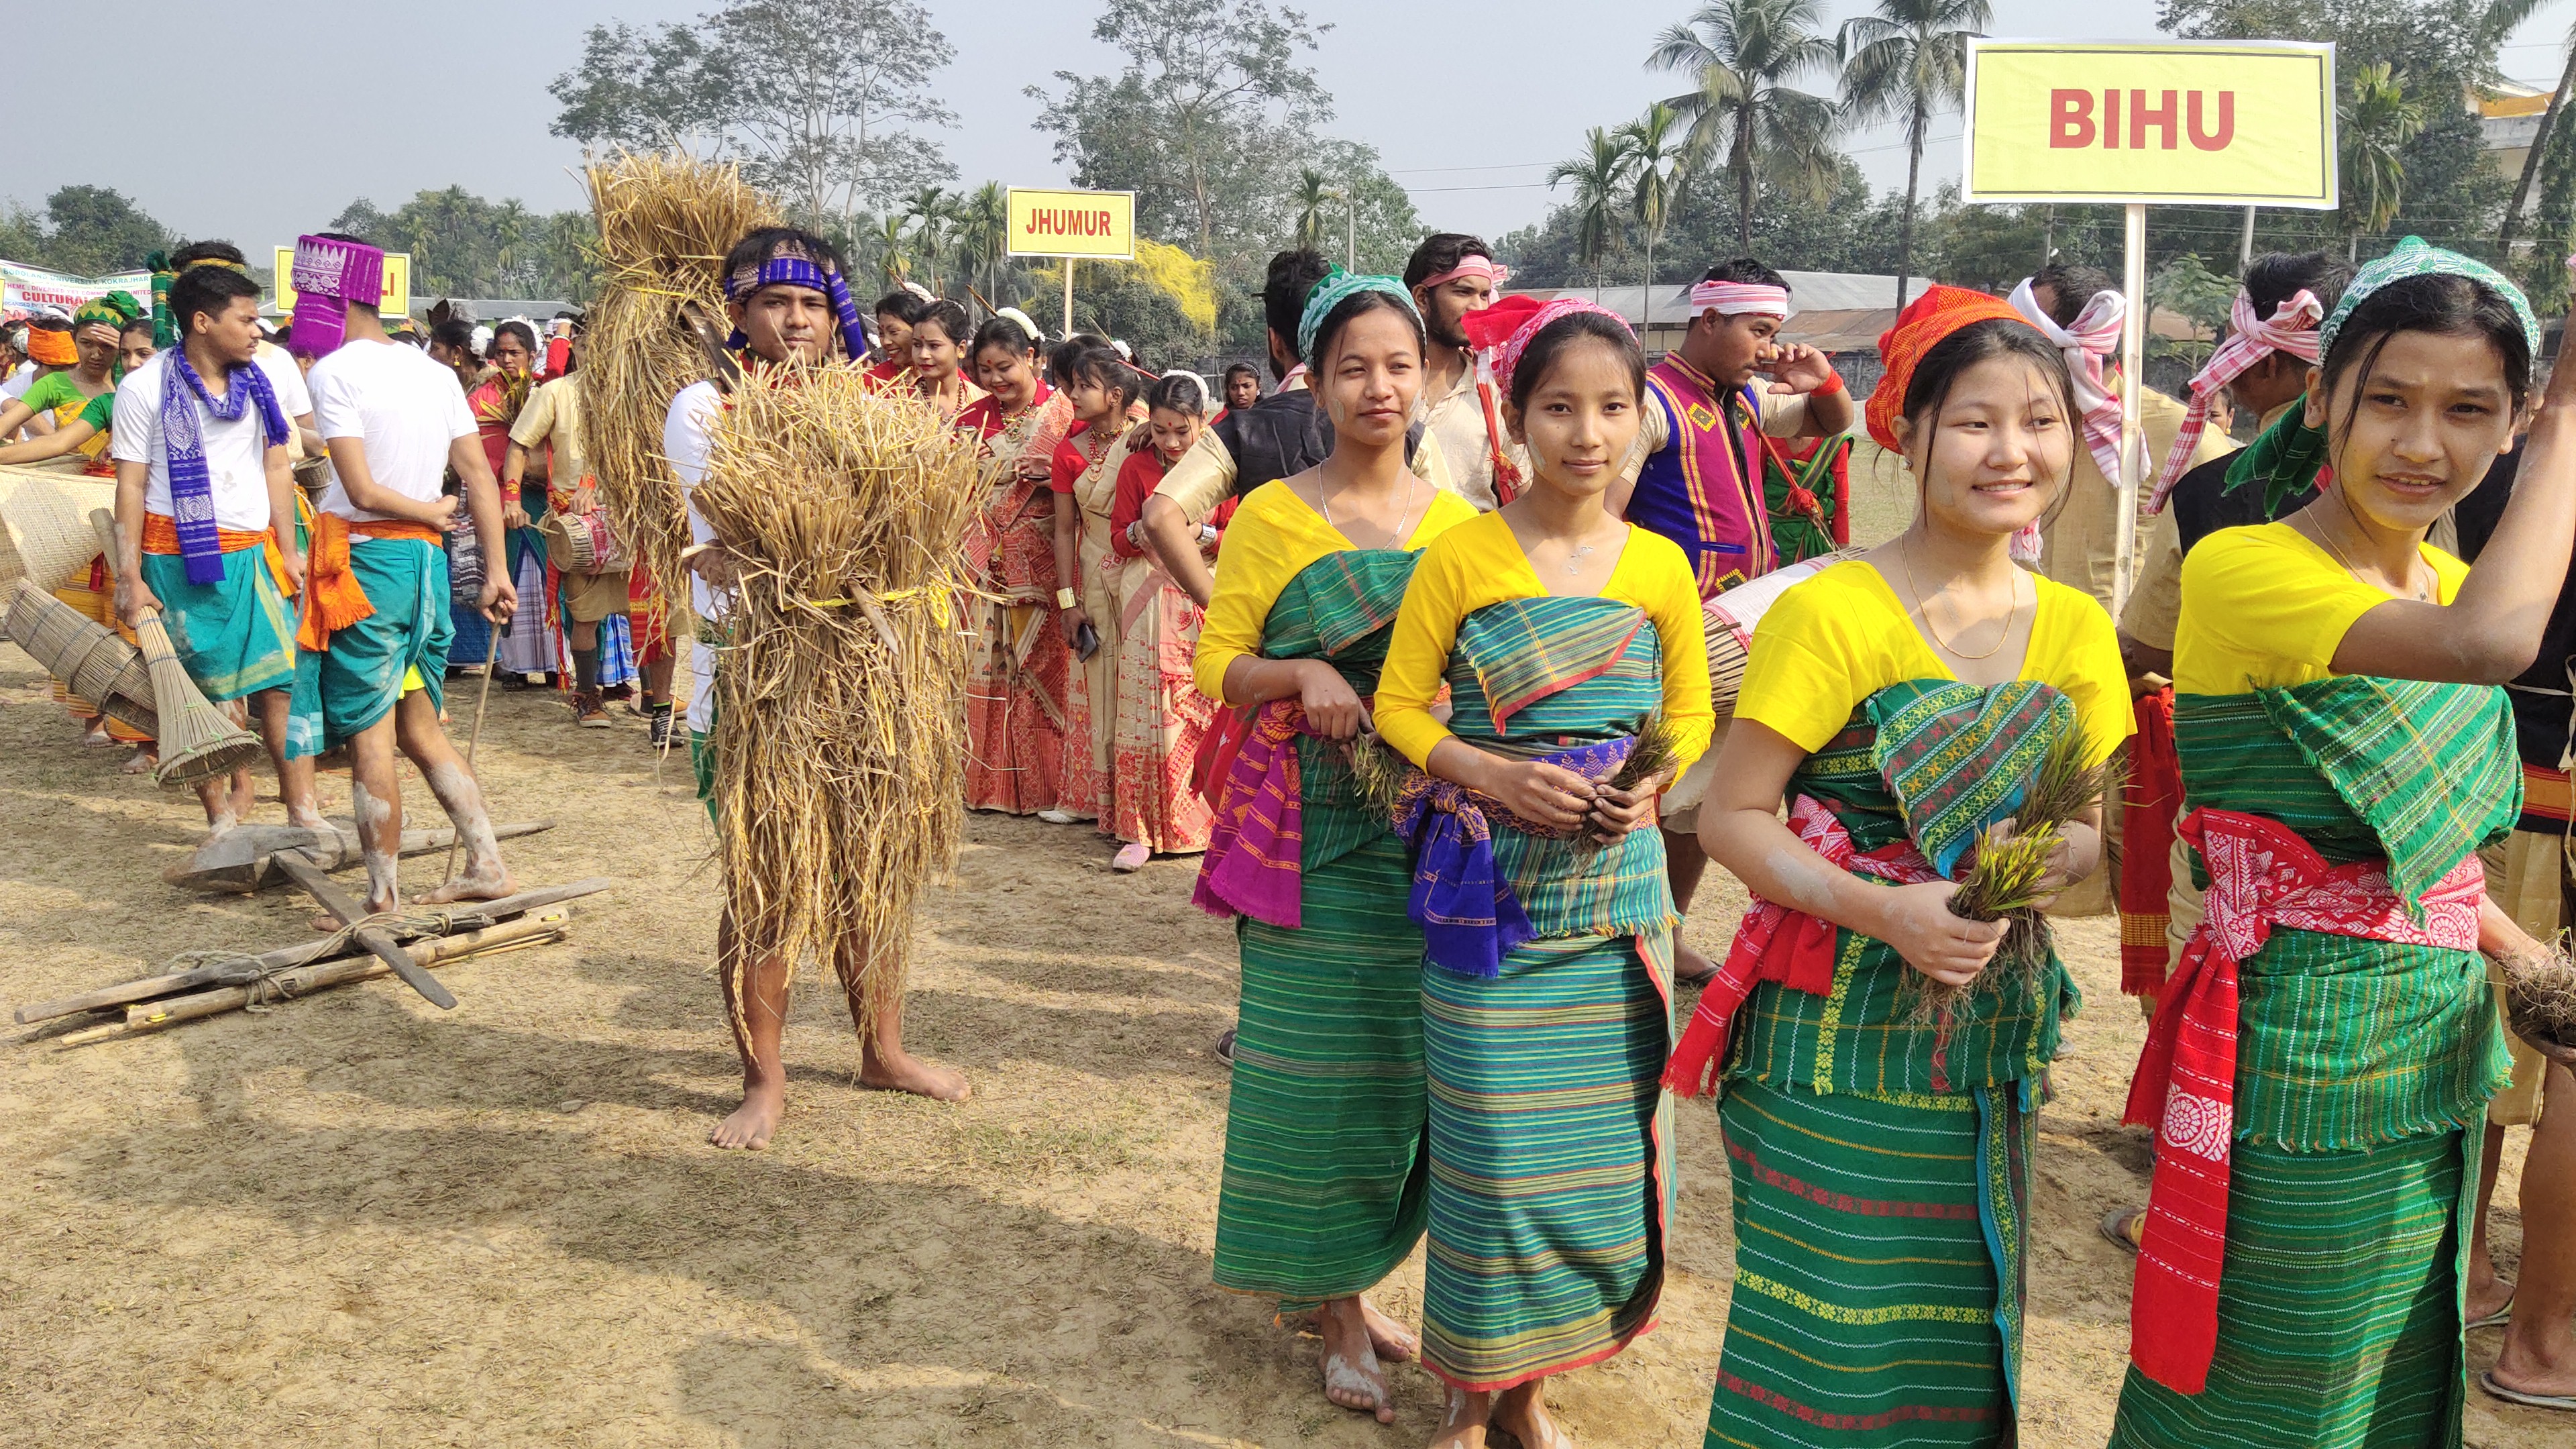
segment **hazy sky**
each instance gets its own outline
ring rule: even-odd
[[[709,8],[710,0],[339,0],[319,11],[307,0],[234,0],[216,10],[178,0],[120,0],[116,29],[123,82],[103,86],[95,66],[22,65],[9,77],[15,115],[50,117],[39,143],[9,147],[0,194],[32,206],[63,183],[116,186],[180,232],[265,247],[324,224],[355,196],[391,208],[419,190],[453,185],[551,210],[583,205],[575,147],[547,133],[557,107],[544,86],[577,58],[582,30],[597,21],[679,21]],[[1357,0],[1307,0],[1309,17],[1331,26],[1314,61],[1338,108],[1330,132],[1375,144],[1431,226],[1497,234],[1545,215],[1545,167],[1576,152],[1585,127],[1623,122],[1680,81],[1642,68],[1653,34],[1689,12],[1688,0],[1486,0],[1456,8]],[[964,180],[1046,186],[1064,181],[1022,88],[1061,70],[1107,73],[1115,55],[1089,38],[1092,0],[1039,4],[928,0],[936,24],[957,50],[943,86],[963,122],[942,137]],[[2063,0],[1996,0],[1994,34],[2046,38],[2154,38],[2152,0],[2106,0],[2068,10]],[[2551,85],[2567,7],[2553,6],[2524,29],[2503,56],[2508,74]],[[369,69],[336,89],[314,83],[301,38],[319,14]],[[1906,155],[1885,128],[1846,142],[1877,185],[1901,186]],[[1958,173],[1957,118],[1935,119],[1925,185]],[[256,72],[201,54],[213,32],[238,32],[258,57]],[[171,84],[198,71],[216,83],[217,109],[170,97]],[[227,128],[219,114],[238,95],[251,126]],[[1865,0],[1825,0],[1831,19],[1859,12]]]

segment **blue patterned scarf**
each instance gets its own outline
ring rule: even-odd
[[[197,409],[200,403],[217,422],[238,422],[254,400],[258,407],[265,447],[283,446],[291,435],[266,374],[254,364],[236,364],[228,370],[228,389],[222,399],[212,397],[181,346],[162,354],[169,359],[163,380],[160,425],[167,461],[173,517],[190,583],[201,587],[222,582],[225,576],[209,471]]]
[[[840,271],[826,267],[800,251],[780,251],[756,267],[739,268],[724,280],[724,292],[728,302],[743,303],[758,291],[771,286],[793,286],[821,293],[828,299],[835,312],[846,358],[855,363],[868,355],[868,343],[855,302]],[[739,353],[748,346],[748,337],[737,327],[727,340],[727,350]]]

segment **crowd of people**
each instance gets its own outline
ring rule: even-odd
[[[1283,251],[1265,276],[1266,368],[1155,372],[1119,343],[901,288],[861,315],[829,243],[784,226],[746,235],[724,264],[732,366],[671,398],[661,449],[685,497],[724,442],[725,393],[850,366],[895,405],[931,408],[987,460],[961,573],[972,594],[964,804],[1107,836],[1114,870],[1196,853],[1195,903],[1236,922],[1242,972],[1212,1277],[1314,1329],[1326,1399],[1391,1424],[1388,1364],[1415,1359],[1449,1390],[1434,1446],[1563,1445],[1544,1387],[1654,1327],[1668,1261],[1676,1099],[1715,1095],[1732,1189],[1734,1277],[1707,1429],[1710,1445],[2011,1444],[2019,1425],[2031,1161],[2078,989],[2029,910],[2073,910],[2097,876],[2117,881],[2124,989],[2150,1016],[2127,1118],[2156,1132],[2148,1201],[2100,1224],[2137,1262],[2115,1446],[2460,1444],[2471,1327],[2506,1329],[2487,1393],[2576,1410],[2576,1092],[2562,1050],[2512,1037],[2495,962],[2545,958],[2568,921],[2569,686],[2576,657],[2576,378],[2543,375],[2543,331],[2520,289],[2487,266],[2413,240],[2356,271],[2319,254],[2254,260],[2227,339],[2181,400],[2141,398],[2156,475],[2135,588],[2120,583],[2121,295],[2098,271],[2055,264],[2003,297],[1936,285],[1896,315],[1865,407],[1824,355],[1782,336],[1795,302],[1780,272],[1746,257],[1707,269],[1680,347],[1651,365],[1626,319],[1582,298],[1518,296],[1482,241],[1435,234],[1390,278]],[[579,456],[580,373],[534,382],[535,329],[442,323],[406,347],[369,305],[380,255],[325,235],[306,239],[289,361],[264,344],[237,252],[182,253],[152,318],[101,303],[29,347],[49,371],[0,417],[12,447],[107,445],[127,541],[109,568],[120,618],[158,605],[205,693],[257,712],[291,817],[312,818],[316,756],[348,760],[375,910],[396,904],[394,750],[413,758],[470,848],[448,898],[508,889],[478,790],[439,726],[451,663],[567,678],[582,724],[628,687],[669,742],[673,654],[692,650],[686,731],[711,816],[734,554],[694,508],[685,616],[619,554]],[[716,1144],[766,1146],[783,1115],[787,961],[735,961],[728,918],[718,964],[746,1085]],[[1855,422],[1906,470],[1915,508],[1897,536],[1850,549],[1828,477]],[[2520,1280],[2498,1277],[2484,1231],[2505,1131],[2528,1126]],[[907,1052],[900,1010],[871,1017],[862,1080],[946,1101],[965,1078]],[[1721,961],[1683,950],[1678,927],[1711,860],[1754,895]],[[2040,843],[2022,915],[1974,920],[1956,898],[1987,859]],[[1369,1295],[1420,1246],[1426,1267],[1419,1326],[1396,1322]],[[248,781],[209,786],[210,824],[247,814]],[[2126,762],[2108,803],[2062,782]],[[309,509],[292,481],[301,454],[330,463]],[[1686,1030],[1673,1030],[1680,983],[1704,986]]]

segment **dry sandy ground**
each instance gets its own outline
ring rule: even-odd
[[[974,1100],[949,1107],[857,1089],[853,1038],[828,993],[805,992],[790,1036],[792,1111],[773,1151],[719,1154],[704,1141],[738,1081],[708,972],[716,910],[709,832],[679,759],[655,769],[638,726],[576,732],[547,697],[496,695],[481,760],[500,815],[566,822],[508,849],[523,884],[615,875],[620,891],[585,903],[569,943],[447,969],[460,1009],[442,1014],[388,980],[90,1049],[0,1046],[0,1445],[1412,1445],[1428,1437],[1439,1393],[1420,1370],[1397,1371],[1401,1419],[1387,1430],[1322,1403],[1314,1347],[1208,1282],[1227,1077],[1208,1049],[1233,1012],[1236,964],[1229,930],[1188,906],[1189,862],[1118,876],[1089,832],[976,816],[956,887],[929,897],[910,1019],[917,1048],[972,1074]],[[115,773],[111,753],[82,749],[24,654],[0,646],[0,1002],[40,1000],[136,974],[189,947],[265,948],[301,939],[310,910],[295,897],[192,899],[158,880],[196,837],[194,801]],[[2103,1210],[2143,1194],[2144,1135],[2115,1125],[2142,1026],[2116,989],[2113,929],[2091,920],[2064,932],[2092,1008],[2076,1026],[2037,1162],[2026,1442],[2044,1449],[2104,1442],[2123,1361],[2130,1261],[2093,1231]],[[1712,1110],[1681,1113],[1681,1198],[1663,1326],[1610,1364],[1566,1376],[1552,1394],[1565,1424],[1589,1446],[1693,1446],[1705,1415],[1731,1273],[1726,1176]],[[2569,1423],[2471,1396],[2470,1442],[2500,1449],[2566,1445]],[[1403,1317],[1419,1307],[1419,1255],[1384,1294]],[[1719,949],[1731,911],[1711,898],[1691,935]],[[2520,1240],[2508,1177],[2499,1243],[2509,1264]]]

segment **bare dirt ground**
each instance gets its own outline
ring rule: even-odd
[[[956,887],[929,896],[909,1021],[915,1047],[972,1075],[974,1100],[953,1107],[859,1090],[854,1041],[831,991],[803,991],[790,1037],[791,1113],[772,1151],[720,1154],[704,1142],[739,1081],[707,966],[714,946],[713,840],[678,757],[656,768],[638,725],[578,732],[550,695],[495,696],[481,769],[502,818],[558,817],[561,829],[504,846],[525,886],[610,874],[622,888],[582,904],[569,943],[446,968],[461,1009],[442,1014],[388,980],[77,1051],[39,1042],[0,1048],[0,1445],[1376,1446],[1420,1444],[1438,1416],[1436,1381],[1398,1369],[1399,1423],[1387,1430],[1321,1401],[1314,1342],[1272,1325],[1266,1306],[1208,1285],[1227,1078],[1209,1048],[1231,1018],[1237,981],[1230,930],[1188,906],[1191,861],[1119,876],[1089,831],[975,816]],[[115,752],[84,749],[23,653],[0,651],[0,1001],[21,1004],[137,975],[185,948],[267,949],[308,935],[300,897],[195,898],[160,883],[199,832],[194,800],[115,773]],[[2037,1158],[2025,1442],[2040,1449],[2104,1442],[2124,1360],[2130,1262],[2093,1224],[2145,1190],[2145,1134],[2116,1124],[2143,1027],[2116,989],[2115,929],[2098,919],[2062,931],[2092,1006],[2075,1026]],[[1564,1377],[1552,1392],[1564,1425],[1590,1446],[1697,1445],[1717,1359],[1732,1263],[1725,1166],[1711,1109],[1681,1113],[1681,1196],[1662,1326],[1615,1361]],[[2469,1442],[2494,1449],[2566,1445],[2565,1421],[2470,1395]],[[1715,876],[1689,935],[1719,951],[1741,897]],[[2517,1142],[2500,1199],[2499,1256],[2518,1252]],[[1419,1309],[1419,1254],[1383,1294],[1400,1317]],[[416,889],[435,880],[436,855],[407,863]],[[2493,1331],[2472,1336],[2472,1368],[2493,1359]],[[326,780],[326,804],[345,811],[346,779]]]

